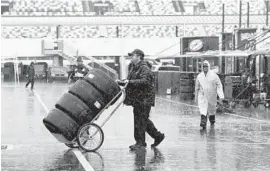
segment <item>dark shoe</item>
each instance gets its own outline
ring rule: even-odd
[[[153,144],[152,143],[151,147],[156,147],[157,146],[164,140],[165,136],[164,134],[160,134],[156,139],[155,137],[155,140]]]
[[[136,150],[145,149],[146,146],[142,144],[135,144],[131,146],[130,145],[130,150]]]
[[[145,147],[148,145],[146,143],[140,144],[141,143],[136,143],[134,144],[129,146],[130,150],[131,149],[137,146],[137,145],[141,145]]]
[[[209,115],[209,121],[211,124],[212,125],[216,124],[215,123],[215,115],[211,115],[210,117]]]
[[[26,88],[29,86],[26,84],[25,87]]]
[[[207,116],[201,115],[201,119],[200,126],[203,128],[201,129],[206,129],[207,121]]]

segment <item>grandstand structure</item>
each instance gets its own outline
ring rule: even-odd
[[[8,16],[16,16],[20,15],[29,16],[70,16],[113,15],[222,15],[222,4],[225,4],[226,11],[225,15],[235,15],[239,13],[238,6],[240,0],[207,0],[203,1],[199,0],[57,0],[59,1],[51,0],[42,1],[40,0],[4,0],[1,2],[7,2],[9,7],[8,10],[4,10],[1,15]],[[249,2],[251,7],[250,10],[250,14],[255,15],[261,15],[266,13],[265,5],[267,4],[267,0],[242,0],[243,4],[245,4],[245,2]],[[247,13],[246,7],[243,7],[243,14]]]
[[[175,0],[57,0],[2,0],[1,37],[4,45],[3,49],[8,46],[17,45],[16,50],[16,54],[23,56],[31,56],[28,51],[33,51],[33,56],[46,56],[42,44],[46,40],[51,40],[62,46],[72,45],[74,50],[72,53],[63,55],[63,47],[62,52],[53,54],[63,57],[71,62],[75,60],[72,57],[77,51],[79,56],[117,56],[123,57],[134,48],[141,48],[145,51],[146,55],[153,56],[170,56],[173,54],[179,54],[180,47],[179,40],[182,37],[191,36],[220,36],[222,32],[232,33],[237,28],[259,28],[269,24],[269,19],[268,17],[270,4],[268,0]],[[5,56],[14,56],[11,52],[5,51]],[[59,63],[59,57],[55,57],[54,62]],[[243,15],[239,24],[239,14]],[[224,15],[224,28],[222,28],[223,17]],[[125,58],[120,58],[121,64]],[[240,1],[243,6],[239,7]],[[250,9],[246,6],[248,2]],[[223,10],[223,3],[225,10]],[[162,51],[167,48],[168,50]]]
[[[225,32],[232,32],[238,23],[239,5],[240,0],[207,0],[203,1],[197,0],[127,0],[92,0],[88,1],[82,0],[19,0],[1,0],[6,2],[6,6],[2,10],[2,17],[12,21],[12,17],[28,17],[17,20],[18,26],[2,26],[2,38],[10,39],[15,38],[40,38],[45,37],[49,34],[52,34],[52,38],[95,38],[102,37],[115,38],[120,37],[143,38],[152,38],[156,37],[167,38],[172,38],[184,36],[196,36],[200,35],[213,36],[219,34],[222,30],[221,26],[222,4],[225,3],[225,13],[226,19]],[[245,16],[248,12],[246,3],[249,2],[250,9],[249,10],[251,27],[257,27],[265,23],[265,15],[267,11],[268,0],[242,0],[241,14]],[[59,22],[59,19],[55,20],[55,25],[58,23],[60,26],[38,26],[27,24],[27,26],[21,26],[28,22],[30,17],[39,17],[35,19],[45,21],[43,17],[53,17],[48,20],[52,20],[63,16],[62,20],[66,20],[66,17],[72,17],[68,20],[76,20],[81,21],[72,25],[66,22]],[[246,18],[243,18],[242,27],[246,27],[247,23]],[[102,23],[103,27],[100,26]]]

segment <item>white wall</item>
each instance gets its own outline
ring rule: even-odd
[[[133,49],[138,48],[144,51],[145,55],[155,55],[165,49],[173,45],[176,45],[171,48],[158,55],[163,56],[170,56],[176,53],[180,52],[180,38],[144,38],[146,39],[138,38],[127,38],[123,39],[117,38],[106,39],[100,38],[94,39],[64,39],[64,47],[68,48],[68,51],[72,51],[70,47],[72,47],[73,54],[76,54],[76,50],[79,49],[79,55],[92,56],[116,56],[127,55],[127,53],[132,51]]]
[[[64,48],[66,48],[70,51],[74,51],[74,55],[77,48],[79,51],[79,55],[92,56],[118,56],[127,55],[127,53],[132,51],[133,49],[138,48],[144,51],[146,55],[155,55],[159,52],[175,44],[175,46],[158,55],[165,56],[170,56],[180,51],[180,45],[178,42],[181,40],[178,38],[153,38],[149,39],[133,38],[128,38],[122,39],[114,38],[110,39],[104,38],[98,38],[96,39],[64,39]],[[25,57],[30,56],[42,56],[41,51],[42,53],[41,39],[1,39],[1,57],[8,56],[12,56],[16,55]]]
[[[42,56],[42,52],[41,39],[1,39],[1,57],[6,57],[21,56],[25,57],[32,56]]]

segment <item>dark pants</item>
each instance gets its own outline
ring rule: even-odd
[[[31,89],[33,89],[34,85],[34,78],[29,78],[28,83],[27,81],[26,86],[27,88],[30,82],[31,84]]]
[[[149,114],[151,109],[151,106],[136,105],[137,106],[133,106],[134,120],[134,136],[136,143],[142,144],[146,144],[145,141],[145,132],[146,132],[154,139],[160,135],[160,133],[156,128],[153,123],[149,118]]]

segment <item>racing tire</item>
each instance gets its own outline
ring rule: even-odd
[[[253,107],[256,108],[259,106],[259,102],[257,100],[253,102],[252,103]]]
[[[86,123],[91,121],[95,116],[94,112],[90,110],[90,108],[82,101],[77,97],[69,93],[65,93],[57,103],[56,103],[55,107],[61,110],[66,113],[72,118],[80,125],[82,125]]]
[[[183,100],[193,100],[195,95],[192,93],[180,93],[180,99]]]
[[[73,84],[69,91],[69,93],[70,93],[76,96],[81,99],[84,103],[88,105],[89,108],[97,114],[99,112],[106,106],[106,102],[104,98],[100,92],[95,89],[92,85],[83,80],[79,80]]]
[[[77,142],[80,148],[84,150],[85,151],[89,152],[93,152],[100,148],[104,141],[104,134],[101,128],[96,124],[92,123],[88,123],[80,127],[80,128],[77,134]],[[91,147],[86,146],[86,143],[89,141],[94,141],[94,138],[92,137],[96,136],[96,134],[98,139],[97,143],[91,143],[95,146]],[[94,130],[93,131],[92,133],[90,129]]]
[[[107,103],[111,101],[121,90],[117,83],[106,74],[102,71],[98,69],[91,69],[88,74],[84,77],[84,80],[90,84],[98,90],[104,97]],[[120,96],[120,95],[111,103],[113,104]]]
[[[180,79],[194,79],[194,73],[181,73],[180,75]]]
[[[249,108],[250,107],[252,103],[248,100],[249,101],[244,102],[244,106],[245,108]]]
[[[66,139],[66,140],[71,141],[75,138],[76,138],[76,135],[79,128],[79,125],[70,117],[65,113],[58,109],[52,109],[49,113],[47,117],[43,119],[43,123],[48,130],[52,133],[59,134],[63,135]]]
[[[180,79],[180,86],[194,86],[195,82],[193,79]]]
[[[77,143],[65,143],[66,146],[70,148],[78,148],[79,147]]]
[[[180,86],[180,93],[190,93],[194,92],[194,87],[190,86]]]

